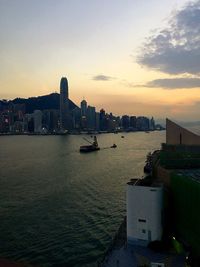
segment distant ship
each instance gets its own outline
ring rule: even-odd
[[[116,148],[118,146],[114,143],[110,148]]]
[[[80,146],[80,152],[87,153],[87,152],[91,152],[95,151],[100,150],[100,147],[98,145],[97,139],[95,135],[94,138],[93,143],[89,141],[86,139],[84,139],[92,145],[88,145]]]

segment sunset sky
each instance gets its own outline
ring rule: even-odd
[[[108,112],[112,112],[117,115],[123,114],[153,116],[158,119],[167,117],[179,120],[199,120],[200,92],[200,1],[189,2],[181,0],[67,0],[0,0],[0,99],[12,99],[18,97],[28,97],[48,94],[59,90],[60,77],[64,76],[68,78],[70,98],[78,105],[84,97],[90,105],[96,106],[97,110],[103,107]]]

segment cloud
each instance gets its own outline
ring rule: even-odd
[[[200,0],[195,2],[191,2],[188,4],[181,10],[172,15],[168,22],[168,27],[164,29],[158,31],[147,39],[141,50],[141,51],[137,58],[137,62],[142,65],[165,73],[172,74],[181,74],[186,73],[196,75],[200,74]]]
[[[142,86],[147,87],[152,87],[168,89],[177,89],[192,88],[196,88],[200,87],[200,78],[167,78],[165,79],[156,79],[151,81],[144,85]]]
[[[92,78],[92,79],[96,81],[109,81],[114,79],[114,78],[109,76],[103,75],[97,75]]]

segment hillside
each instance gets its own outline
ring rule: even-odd
[[[60,105],[60,94],[56,93],[52,93],[52,94],[41,96],[35,97],[31,97],[27,99],[23,98],[16,98],[16,99],[5,102],[6,101],[0,101],[0,105],[5,106],[3,105],[7,105],[11,103],[18,104],[25,104],[26,113],[31,113],[35,110],[55,109],[59,109]],[[69,101],[69,106],[70,110],[72,110],[77,107],[70,99]]]

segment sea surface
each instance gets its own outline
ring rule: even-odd
[[[83,136],[91,140],[90,136],[77,135],[61,136],[0,136],[0,257],[34,264],[39,267],[62,266],[72,267],[76,266],[96,266],[97,261],[108,247],[125,214],[126,206],[125,198],[126,184],[131,178],[143,176],[143,169],[146,153],[160,148],[160,144],[165,141],[165,131],[146,132],[123,133],[125,138],[121,138],[121,134],[101,134],[97,136],[101,150],[87,154],[79,154],[79,146],[85,144]],[[118,144],[116,149],[108,148],[114,143]]]

